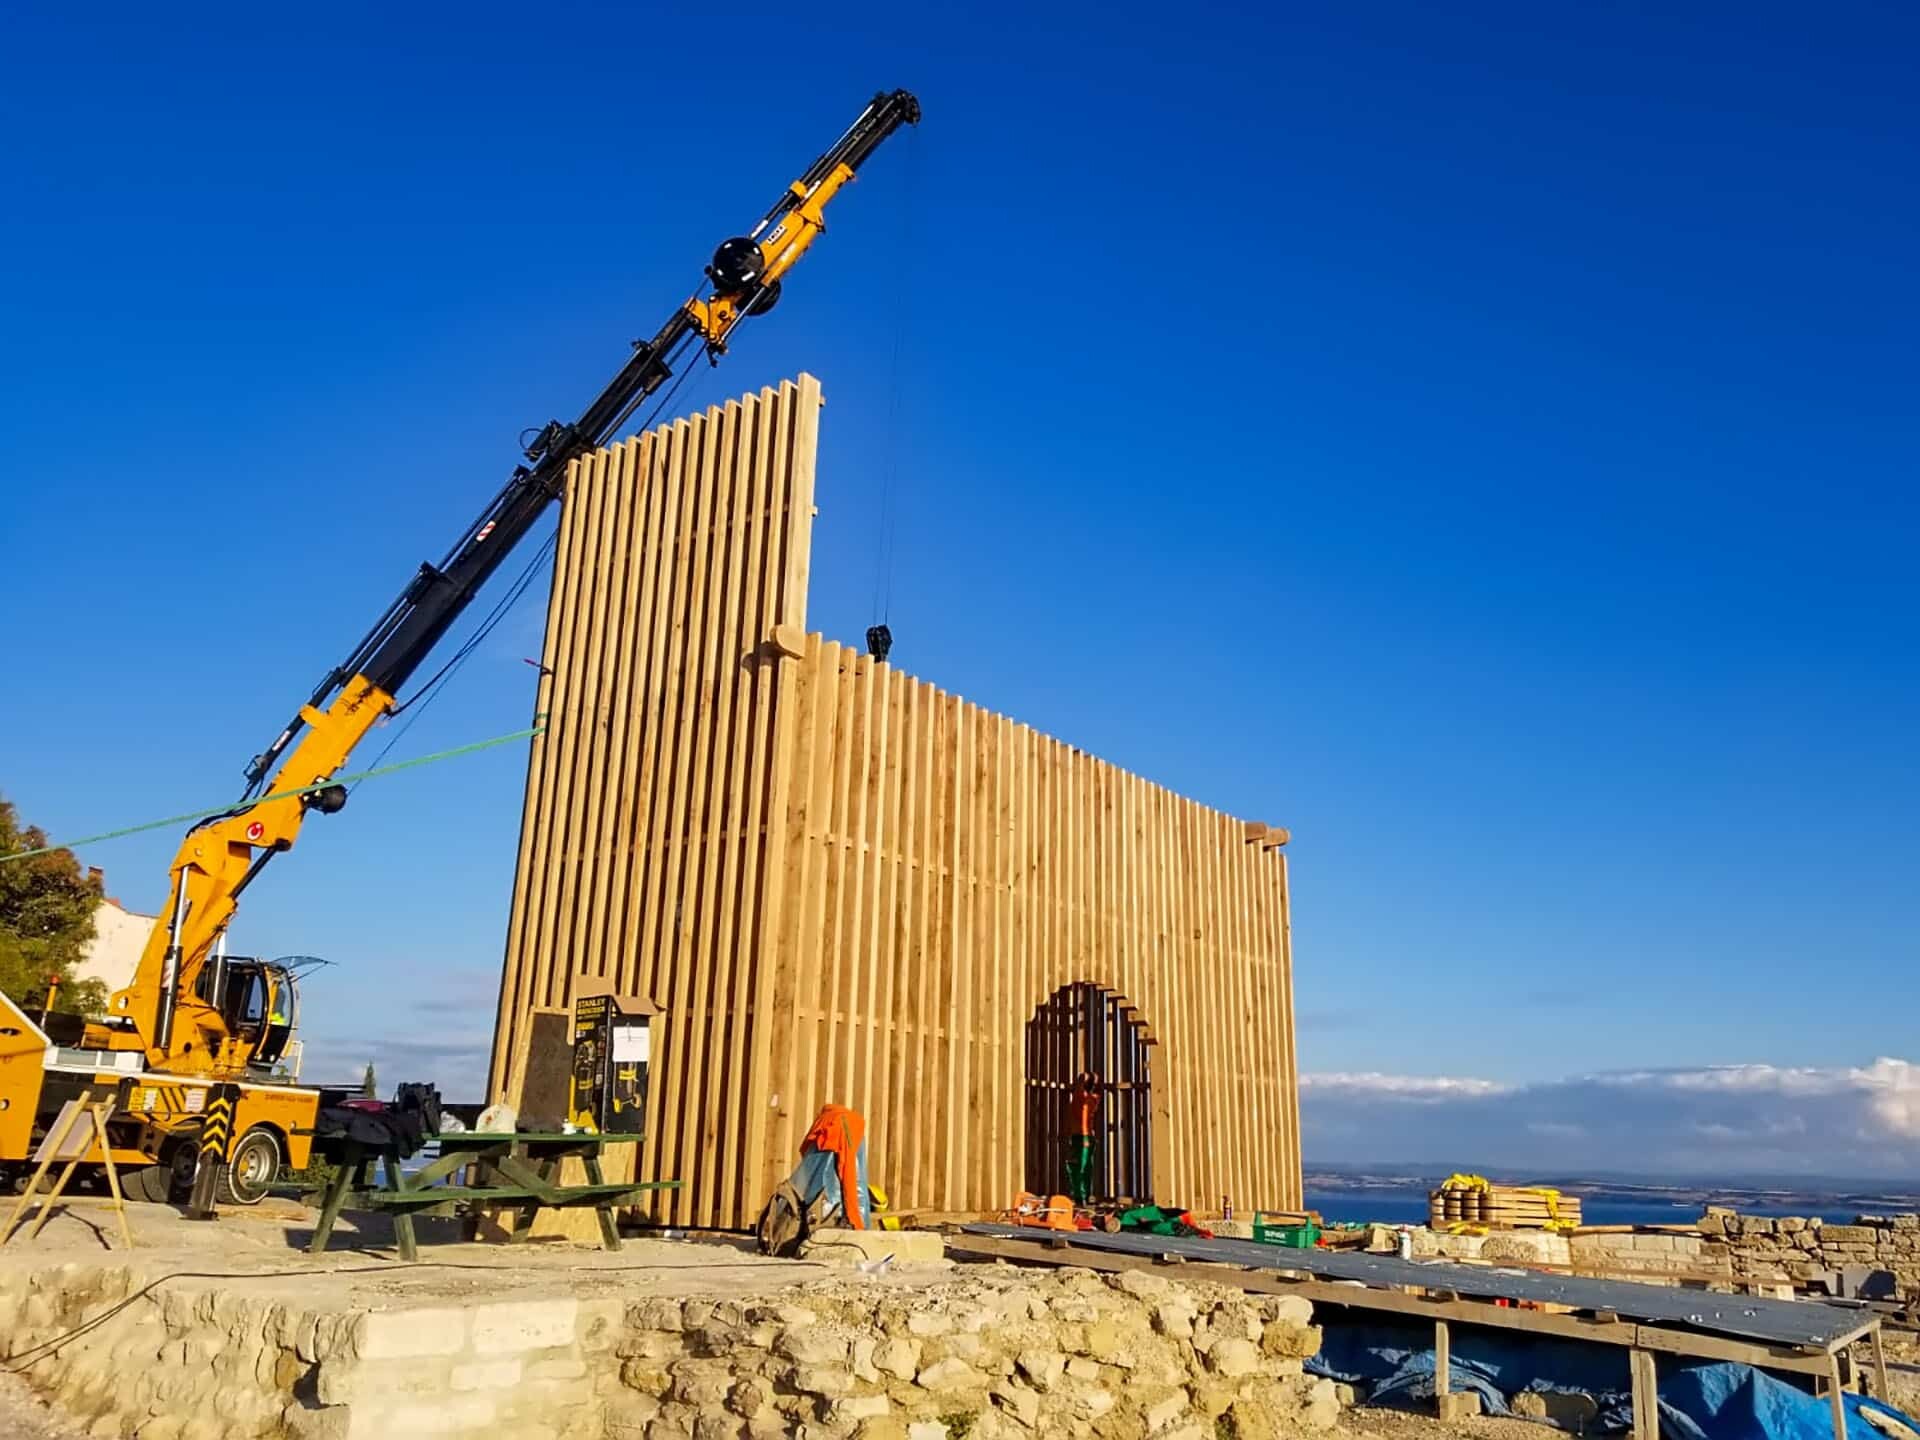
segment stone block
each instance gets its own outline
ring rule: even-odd
[[[463,1431],[488,1429],[495,1424],[498,1408],[494,1398],[471,1393],[458,1396],[444,1396],[430,1403],[416,1401],[384,1404],[370,1400],[354,1404],[347,1440],[386,1440],[395,1436],[458,1434]]]
[[[1059,1382],[1068,1362],[1061,1352],[1027,1348],[1014,1357],[1017,1369],[1035,1389],[1044,1392],[1052,1390]]]
[[[1849,1244],[1871,1244],[1877,1238],[1875,1231],[1871,1227],[1856,1225],[1825,1225],[1820,1232],[1822,1245]]]
[[[937,1420],[912,1422],[907,1428],[907,1440],[948,1440],[949,1428],[945,1423]]]
[[[1261,1352],[1250,1340],[1234,1338],[1218,1340],[1211,1348],[1206,1357],[1208,1366],[1216,1373],[1228,1378],[1238,1378],[1256,1373],[1260,1369]]]
[[[915,1381],[920,1387],[938,1393],[985,1388],[985,1376],[964,1361],[954,1357],[938,1362],[922,1370]]]
[[[1082,1357],[1076,1357],[1067,1361],[1064,1372],[1073,1379],[1089,1382],[1097,1381],[1100,1376],[1100,1365],[1095,1361]]]
[[[1112,1280],[1114,1289],[1143,1301],[1154,1302],[1166,1300],[1174,1293],[1173,1283],[1164,1277],[1147,1272],[1130,1270],[1117,1273]]]
[[[450,1370],[449,1383],[451,1389],[457,1391],[499,1389],[518,1385],[525,1369],[524,1362],[516,1358],[504,1358],[453,1364]]]
[[[1161,1334],[1176,1340],[1189,1340],[1192,1336],[1196,1313],[1190,1306],[1180,1301],[1168,1301],[1155,1306],[1152,1315],[1153,1326]]]
[[[861,1396],[849,1396],[833,1401],[830,1411],[832,1418],[838,1422],[854,1422],[887,1416],[891,1409],[891,1402],[884,1393]]]
[[[833,1366],[796,1366],[791,1377],[791,1382],[795,1390],[829,1399],[837,1399],[852,1394],[857,1387],[853,1375],[845,1369]]]
[[[1143,1418],[1149,1432],[1158,1431],[1187,1415],[1190,1409],[1189,1399],[1184,1392],[1176,1392],[1145,1408]]]
[[[372,1360],[399,1359],[428,1356],[449,1356],[461,1353],[467,1347],[469,1327],[467,1312],[449,1308],[378,1310],[366,1313],[356,1328],[353,1351],[359,1358]]]
[[[1310,1358],[1318,1354],[1323,1339],[1319,1327],[1286,1321],[1273,1321],[1264,1328],[1261,1341],[1261,1351],[1269,1357],[1298,1360]]]
[[[1585,1434],[1592,1425],[1598,1415],[1598,1404],[1592,1396],[1584,1393],[1522,1392],[1513,1397],[1511,1404],[1515,1414],[1523,1418],[1545,1422],[1572,1434]]]
[[[799,1253],[801,1258],[831,1265],[852,1266],[890,1258],[894,1264],[937,1264],[944,1261],[944,1239],[938,1232],[919,1230],[870,1230],[833,1229],[815,1232]]]
[[[574,1340],[579,1307],[576,1299],[502,1302],[478,1306],[472,1311],[472,1346],[477,1355],[491,1355],[571,1345]]]
[[[901,1380],[911,1380],[917,1371],[920,1349],[918,1342],[900,1337],[895,1337],[885,1341],[876,1348],[872,1362],[878,1370]]]
[[[789,1327],[781,1333],[774,1346],[775,1353],[802,1365],[813,1366],[825,1365],[844,1366],[850,1362],[850,1339],[845,1333],[817,1324]]]
[[[1003,1380],[990,1391],[992,1396],[1019,1420],[1021,1424],[1030,1428],[1037,1423],[1041,1404],[1040,1398],[1035,1392],[1012,1380]]]
[[[1481,1396],[1475,1392],[1453,1392],[1436,1397],[1436,1416],[1443,1423],[1458,1423],[1481,1413]]]

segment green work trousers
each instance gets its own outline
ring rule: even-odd
[[[1085,1206],[1090,1202],[1093,1173],[1093,1136],[1068,1136],[1067,1146],[1066,1173],[1067,1193],[1077,1205]]]

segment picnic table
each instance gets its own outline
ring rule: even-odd
[[[525,1241],[540,1210],[590,1206],[597,1211],[602,1249],[614,1251],[621,1249],[612,1207],[646,1192],[679,1187],[681,1181],[605,1182],[600,1157],[607,1146],[639,1143],[638,1134],[457,1132],[435,1136],[440,1155],[416,1171],[404,1172],[397,1143],[375,1144],[349,1139],[335,1141],[342,1157],[319,1199],[320,1213],[309,1247],[310,1254],[324,1252],[340,1212],[347,1208],[391,1213],[401,1259],[417,1258],[413,1219],[417,1215],[474,1215],[483,1210],[508,1209],[515,1211],[508,1243]],[[563,1160],[581,1159],[589,1181],[583,1185],[560,1184],[558,1177]],[[451,1183],[451,1177],[470,1166],[465,1183]]]

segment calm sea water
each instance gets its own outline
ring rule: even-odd
[[[1320,1211],[1328,1221],[1370,1221],[1392,1224],[1425,1224],[1428,1217],[1428,1198],[1425,1189],[1380,1188],[1363,1190],[1307,1190],[1306,1208]],[[1585,1224],[1677,1225],[1693,1222],[1701,1212],[1701,1205],[1692,1201],[1678,1204],[1662,1200],[1633,1200],[1598,1197],[1582,1197],[1582,1218]],[[1736,1207],[1745,1214],[1818,1216],[1829,1222],[1848,1223],[1862,1210],[1858,1203],[1841,1208],[1823,1208],[1819,1201],[1774,1205],[1741,1199]]]

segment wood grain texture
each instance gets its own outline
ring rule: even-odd
[[[570,1004],[582,980],[645,996],[660,1008],[641,1175],[684,1182],[651,1203],[655,1219],[683,1225],[744,1226],[793,1163],[801,1134],[823,1102],[845,1103],[867,1115],[872,1173],[900,1210],[995,1211],[1026,1183],[1030,1055],[1057,1062],[1058,1024],[1029,1026],[1063,987],[1087,983],[1114,994],[1111,1022],[1143,1037],[1152,1086],[1148,1137],[1155,1198],[1209,1210],[1225,1195],[1242,1209],[1298,1209],[1302,1201],[1284,831],[1209,809],[805,629],[820,389],[807,375],[603,450],[571,467],[556,556],[539,699],[549,727],[532,747],[490,1082],[491,1097],[515,1100],[531,1015]]]

